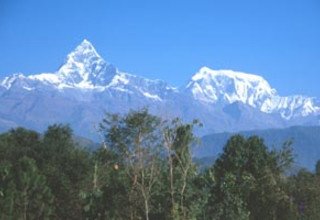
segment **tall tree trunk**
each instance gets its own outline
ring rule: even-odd
[[[93,181],[93,189],[97,189],[98,183],[98,164],[99,163],[95,162],[94,170]]]
[[[170,186],[171,200],[172,216],[174,216],[175,210],[173,209],[175,209],[174,205],[175,207],[174,203],[175,205],[174,198],[174,191],[173,176],[173,167],[171,155],[169,155],[170,159],[169,157],[170,174]]]
[[[186,215],[184,207],[184,194],[187,183],[187,177],[189,168],[188,168],[184,171],[183,178],[183,185],[181,191],[181,197],[180,201],[181,211],[184,219],[186,219]]]
[[[149,206],[148,201],[149,200],[145,199],[145,214],[146,220],[149,220]]]
[[[183,186],[181,190],[181,197],[180,201],[181,211],[184,218],[185,218],[184,202],[184,193],[186,185],[186,183],[184,180]]]
[[[28,202],[28,197],[27,188],[24,189],[22,194],[24,195],[23,208],[23,220],[27,220],[27,216]]]

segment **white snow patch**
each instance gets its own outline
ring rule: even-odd
[[[129,81],[125,73],[120,73],[116,75],[115,75],[112,80],[109,84],[108,87],[119,85],[119,84],[126,85],[130,82]]]
[[[142,92],[142,93],[145,97],[159,101],[163,101],[162,100],[158,95],[147,93],[149,92]]]
[[[29,79],[34,80],[38,80],[44,82],[50,83],[53,84],[57,84],[61,83],[61,79],[59,78],[57,74],[47,73],[41,73],[43,74],[33,75],[28,76]]]
[[[28,86],[23,86],[22,88],[29,91],[35,90],[35,88],[27,87]]]

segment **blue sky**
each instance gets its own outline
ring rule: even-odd
[[[29,74],[55,71],[63,62],[67,54],[85,38],[91,41],[101,55],[120,69],[147,77],[164,79],[173,85],[180,86],[187,82],[193,74],[202,66],[208,66],[215,69],[230,69],[259,74],[266,78],[282,95],[301,94],[320,97],[320,1],[316,0],[232,0],[199,0],[195,1],[181,0],[161,0],[157,1],[127,0],[89,0],[85,1],[57,0],[0,0],[0,77],[18,72]]]

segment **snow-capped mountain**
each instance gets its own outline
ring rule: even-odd
[[[151,80],[123,72],[121,72],[111,64],[107,63],[96,51],[92,44],[87,40],[85,40],[78,46],[67,57],[66,62],[54,73],[43,73],[34,75],[26,76],[22,74],[15,74],[12,76],[6,77],[0,84],[8,90],[16,86],[29,91],[38,89],[42,86],[62,91],[71,89],[76,90],[101,92],[107,90],[114,90],[125,93],[135,93],[143,96],[146,98],[159,101],[169,93],[177,91],[177,89],[160,80]]]
[[[276,91],[270,87],[269,83],[260,76],[245,73],[237,72],[230,70],[213,70],[207,67],[202,67],[199,72],[194,75],[191,80],[187,86],[187,90],[189,90],[195,99],[203,102],[214,103],[221,102],[229,104],[238,101],[247,104],[253,107],[260,107],[263,101],[268,98],[275,96]]]
[[[179,89],[169,85],[163,80],[152,80],[123,72],[104,60],[97,52],[89,41],[85,40],[68,55],[63,65],[55,72],[30,75],[16,74],[6,77],[0,81],[0,130],[20,125],[40,130],[53,123],[70,123],[77,133],[89,137],[97,137],[96,127],[103,117],[104,112],[125,112],[131,109],[149,107],[152,113],[165,117],[172,117],[179,116],[186,120],[197,118],[201,120],[205,126],[202,133],[221,131],[232,131],[248,129],[284,127],[296,124],[319,124],[320,104],[319,99],[301,96],[280,97],[267,81],[260,76],[228,70],[213,70],[207,67],[203,67],[193,76],[188,84]]]
[[[270,86],[268,82],[263,78],[261,76],[250,74],[229,70],[213,70],[207,67],[202,67],[192,78],[185,90],[190,93],[195,99],[205,103],[220,104],[230,104],[236,102],[240,102],[266,113],[279,113],[285,119],[291,119],[295,117],[308,116],[308,115],[320,113],[319,103],[316,99],[299,95],[286,97],[282,97],[278,95],[276,90]]]

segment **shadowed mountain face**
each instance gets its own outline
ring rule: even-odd
[[[207,67],[203,67],[195,74],[191,78],[187,85],[177,88],[168,85],[165,81],[148,79],[120,71],[101,57],[89,41],[85,40],[67,56],[65,63],[55,73],[43,73],[26,76],[22,74],[15,74],[0,80],[0,131],[17,126],[23,126],[41,131],[53,123],[69,123],[76,133],[82,136],[98,140],[99,136],[96,128],[106,112],[126,113],[129,109],[149,108],[151,112],[165,118],[180,117],[185,120],[200,119],[204,126],[200,133],[205,134],[214,132],[233,131],[270,128],[280,128],[295,125],[319,125],[320,103],[318,99],[296,95],[287,97],[282,97],[260,76],[228,70],[213,70]]]

